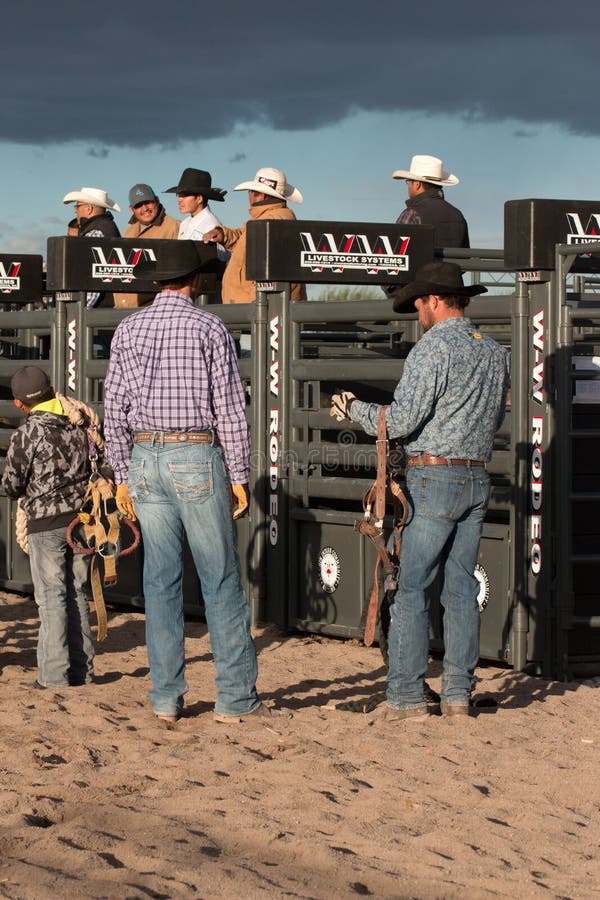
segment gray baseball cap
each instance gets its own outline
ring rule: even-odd
[[[133,186],[129,192],[129,204],[132,208],[141,203],[154,201],[158,198],[152,188],[147,184],[140,183]]]

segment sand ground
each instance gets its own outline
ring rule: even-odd
[[[373,704],[386,682],[379,651],[354,642],[303,635],[284,635],[272,626],[256,631],[262,697],[293,710],[293,719],[220,726],[212,720],[214,673],[205,624],[187,623],[188,692],[185,717],[171,730],[158,722],[149,709],[143,614],[112,610],[109,634],[97,653],[97,683],[81,688],[38,691],[27,685],[35,676],[36,609],[32,598],[0,593],[1,726],[0,731],[0,896],[12,898],[231,898],[280,897],[319,898],[364,896],[406,898],[600,898],[600,678],[563,685],[492,666],[481,667],[479,691],[495,698],[499,705],[467,719],[430,718],[401,724],[371,724],[362,709]],[[439,686],[439,661],[431,660],[431,685]]]

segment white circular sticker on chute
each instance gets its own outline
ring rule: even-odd
[[[484,568],[478,563],[475,568],[474,574],[479,584],[479,589],[477,597],[480,612],[483,612],[487,605],[489,600],[490,588],[489,578]]]
[[[319,576],[324,591],[328,593],[333,593],[338,586],[340,579],[340,573],[341,569],[339,556],[333,548],[329,547],[325,547],[321,551],[318,558]]]

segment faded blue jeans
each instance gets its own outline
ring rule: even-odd
[[[468,705],[474,682],[474,673],[479,654],[480,613],[477,598],[479,586],[474,575],[483,523],[490,495],[489,475],[484,467],[434,466],[415,466],[407,468],[407,495],[412,510],[403,534],[399,582],[391,612],[387,698],[389,705],[399,708],[413,708],[425,705],[424,678],[427,670],[429,641],[429,601],[428,592],[441,566],[443,570],[443,586],[441,598],[444,610],[444,653],[441,698],[447,705]]]
[[[89,602],[83,589],[87,580],[90,557],[72,551],[66,540],[66,527],[28,535],[30,566],[35,596],[40,618],[37,653],[39,683],[48,687],[63,687],[69,685],[80,685],[91,681],[93,672],[94,647],[89,618]]]
[[[151,704],[156,714],[175,715],[181,711],[186,691],[182,576],[185,535],[200,579],[216,673],[217,700],[214,711],[224,715],[238,715],[249,712],[260,704],[256,690],[257,660],[250,630],[249,606],[241,583],[240,564],[232,518],[230,483],[225,468],[221,449],[206,443],[163,443],[157,435],[155,440],[134,444],[128,479],[128,489],[140,521],[144,548],[143,588],[145,601],[146,637],[152,687],[149,694]]]

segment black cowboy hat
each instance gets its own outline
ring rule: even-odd
[[[457,264],[448,262],[429,262],[420,267],[415,274],[415,280],[407,284],[398,291],[393,300],[393,308],[395,312],[402,313],[414,311],[414,301],[419,297],[432,295],[470,297],[487,292],[487,288],[480,284],[465,286],[463,282],[461,270]]]
[[[210,173],[206,171],[193,168],[186,168],[180,177],[179,184],[166,190],[167,193],[202,195],[207,199],[219,201],[223,201],[227,192],[219,188],[212,187],[212,181]]]
[[[176,241],[176,240],[165,241],[158,254],[157,260],[140,260],[135,269],[136,278],[144,281],[167,282],[188,276],[206,266],[206,258],[201,257],[197,246],[197,242],[188,240]]]

